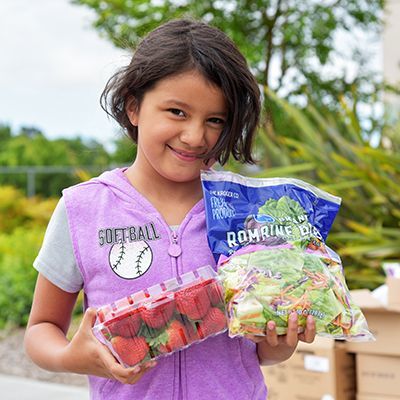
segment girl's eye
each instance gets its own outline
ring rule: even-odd
[[[214,124],[222,125],[226,122],[222,119],[217,117],[212,117],[214,118],[210,118],[209,121],[210,122]]]
[[[171,109],[168,109],[168,111],[175,115],[180,116],[185,116],[184,112],[181,110],[173,108],[169,108]]]

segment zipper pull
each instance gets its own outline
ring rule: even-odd
[[[174,231],[172,231],[172,242],[169,246],[168,250],[168,254],[173,257],[178,257],[181,255],[182,251],[182,250],[178,243],[178,236],[176,232]]]

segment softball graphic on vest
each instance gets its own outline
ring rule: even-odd
[[[146,241],[130,242],[124,242],[121,240],[119,244],[114,244],[111,249],[109,255],[109,262],[112,269],[118,276],[127,279],[135,279],[142,275],[148,270],[151,265],[153,257],[152,250]]]
[[[98,234],[100,248],[106,245],[111,246],[109,252],[108,259],[111,270],[120,277],[126,279],[135,279],[147,272],[151,265],[153,260],[153,253],[149,242],[162,238],[157,231],[154,223],[150,222],[144,225],[99,229]]]

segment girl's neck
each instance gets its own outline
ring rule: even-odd
[[[165,219],[168,224],[172,225],[176,225],[180,224],[185,216],[198,201],[203,197],[200,178],[189,182],[173,182],[165,179],[161,176],[157,177],[148,177],[139,170],[140,168],[134,163],[124,172],[130,182],[142,195],[146,197]]]

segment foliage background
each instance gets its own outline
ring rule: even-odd
[[[45,228],[56,203],[55,199],[28,198],[19,190],[11,186],[0,186],[0,316],[0,328],[4,328],[8,324],[18,325],[22,326],[26,324],[31,304],[33,292],[37,274],[32,265],[33,260],[38,252],[45,232]]]

